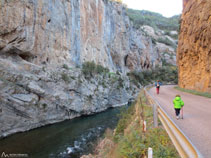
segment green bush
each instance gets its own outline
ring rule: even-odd
[[[117,73],[111,72],[107,73],[109,74],[109,78],[111,78],[118,75],[115,74]]]
[[[100,65],[96,65],[96,73],[99,74],[104,73],[108,73],[109,71],[109,69],[108,68],[104,68],[104,67]]]
[[[120,136],[124,134],[124,130],[132,120],[132,116],[134,115],[135,111],[135,106],[136,102],[135,102],[126,110],[127,109],[122,110],[121,114],[120,115],[120,119],[116,128],[116,130],[114,138],[115,141],[119,141],[117,140],[121,137]]]
[[[90,95],[87,97],[90,102],[92,102],[90,101],[94,98],[92,97],[94,96]]]
[[[103,80],[102,83],[101,83],[103,87],[103,88],[107,88],[107,86],[105,82]]]
[[[173,46],[171,47],[176,48],[176,45],[170,40],[166,37],[164,38],[158,38],[158,40],[157,41],[161,43],[163,43],[169,46]]]
[[[177,67],[168,65],[169,66],[160,67],[150,70],[140,72],[134,71],[133,71],[129,73],[128,74],[129,77],[131,82],[132,82],[136,85],[140,84],[144,86],[149,84],[157,80],[160,80],[162,82],[169,82],[177,84],[178,82],[178,76]]]
[[[169,32],[171,31],[166,30],[165,33],[165,35],[172,37],[174,39],[178,39],[178,35],[177,34],[173,35]]]
[[[82,67],[82,71],[86,77],[87,76],[89,75],[90,76],[92,76],[92,75],[95,70],[95,68],[96,66],[94,62],[85,62],[86,63],[83,63]]]
[[[62,74],[62,79],[66,82],[70,82],[70,78],[67,74],[63,73]]]
[[[143,157],[147,155],[147,151],[148,147],[154,148],[153,149],[153,157],[160,158],[170,158],[174,157],[175,158],[179,158],[178,154],[173,145],[170,144],[170,142],[169,138],[163,129],[159,128],[152,128],[144,135],[139,131],[138,130],[134,130],[130,135],[124,137],[120,140],[119,147],[121,157],[128,158],[136,158]]]
[[[124,87],[124,80],[120,77],[119,76],[118,83],[118,87],[117,88],[119,89]]]
[[[93,62],[86,62],[84,63],[83,63],[82,67],[82,71],[85,76],[87,77],[91,77],[97,74],[104,74],[109,72],[109,69],[107,68],[102,67],[104,66],[98,65],[97,65]]]
[[[47,109],[46,108],[48,105],[45,103],[42,104],[43,109]]]
[[[65,64],[63,64],[63,68],[68,70],[70,68]]]

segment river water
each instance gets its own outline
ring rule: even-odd
[[[90,116],[86,116],[69,120],[59,123],[39,128],[27,132],[15,134],[6,138],[0,140],[0,158],[2,153],[9,154],[28,154],[28,158],[79,158],[82,154],[87,154],[93,151],[94,146],[95,146],[98,139],[103,136],[104,133],[107,128],[114,129],[116,126],[119,118],[119,114],[122,108],[112,108],[104,112]]]

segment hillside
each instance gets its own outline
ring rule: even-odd
[[[156,29],[164,30],[168,31],[177,30],[179,29],[179,23],[180,15],[176,15],[170,18],[167,18],[158,13],[156,13],[148,11],[142,10],[138,10],[128,9],[127,11],[127,15],[128,15],[131,21],[133,21],[135,27],[138,28],[143,25],[147,25],[152,27]]]
[[[160,14],[148,11],[142,10],[137,10],[129,9],[129,7],[126,11],[129,18],[134,28],[141,31],[142,32],[144,36],[148,36],[152,41],[161,58],[161,61],[163,65],[170,64],[176,65],[176,52],[178,40],[178,36],[179,24],[180,15],[177,15],[170,18],[165,17]]]

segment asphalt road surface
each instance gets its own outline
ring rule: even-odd
[[[174,86],[161,86],[160,90],[160,94],[156,95],[156,89],[152,87],[149,91],[155,98],[160,104],[163,108],[173,120],[197,148],[205,158],[211,158],[211,98],[207,98],[190,94],[188,93],[182,92],[175,89],[174,90]],[[174,100],[176,94],[180,94],[181,98],[184,102],[184,110],[183,108],[184,115],[184,119],[181,119],[177,120],[175,114],[175,112],[173,104],[173,98]]]

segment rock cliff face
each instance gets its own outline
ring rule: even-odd
[[[161,59],[161,53],[165,51],[175,54],[173,49],[160,43],[153,43],[152,38],[144,33],[147,32],[157,37],[150,27],[144,27],[148,29],[144,31],[134,29],[126,14],[126,10],[121,4],[105,0],[15,0],[10,1],[0,0],[0,128],[0,138],[16,132],[27,130],[78,116],[91,114],[102,111],[110,107],[126,104],[129,99],[137,95],[138,91],[137,87],[131,84],[125,73],[132,70],[145,70],[162,64]],[[122,75],[111,76],[107,74],[94,76],[88,79],[82,72],[80,68],[85,61],[93,61],[108,68],[115,73],[118,70]],[[167,54],[164,54],[166,59],[176,61]]]
[[[143,65],[150,67],[155,66],[155,63],[160,61],[158,51],[154,48],[150,38],[143,36],[141,31],[133,29],[128,17],[127,18],[125,9],[121,4],[108,1],[109,0],[74,0],[48,1],[50,0],[39,1],[35,0],[21,1],[16,0],[12,1],[5,1],[1,0],[0,7],[1,7],[0,18],[0,45],[1,53],[5,52],[8,56],[14,54],[18,55],[24,60],[39,65],[59,65],[66,63],[69,65],[80,65],[85,61],[94,61],[114,71],[118,70],[119,71],[124,72],[129,69],[144,68]],[[129,59],[136,58],[133,62]]]
[[[211,92],[211,47],[210,43],[211,37],[211,1],[201,0],[197,1],[191,0],[184,0],[184,7],[182,17],[181,30],[179,38],[178,49],[177,54],[177,58],[179,70],[179,86],[183,88],[191,89],[206,92]]]

